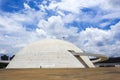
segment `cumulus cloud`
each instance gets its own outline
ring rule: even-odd
[[[24,4],[24,8],[27,9],[31,9],[29,5],[25,3]]]
[[[28,44],[41,39],[46,38],[53,38],[64,39],[73,43],[82,49],[86,51],[89,51],[104,54],[110,56],[120,56],[119,51],[120,53],[120,38],[119,36],[120,32],[119,30],[120,22],[117,22],[110,26],[108,30],[100,29],[101,28],[107,27],[105,26],[111,23],[109,22],[103,22],[101,23],[102,20],[107,19],[113,19],[120,18],[119,13],[118,6],[114,9],[113,5],[117,4],[117,0],[107,0],[109,1],[103,0],[79,0],[81,1],[75,0],[63,0],[59,1],[53,0],[49,1],[49,5],[47,1],[44,1],[40,3],[35,5],[40,9],[38,10],[37,10],[28,4],[31,0],[27,0],[27,3],[23,3],[24,7],[22,10],[15,13],[9,13],[1,11],[0,18],[0,51],[4,52],[9,53],[15,54],[18,50],[22,48]],[[87,26],[89,27],[78,25],[75,24],[81,24],[82,22],[89,23],[100,24],[96,27],[93,25]],[[81,28],[82,27],[85,29],[80,30]],[[85,8],[85,11],[82,10]]]
[[[6,50],[2,49],[0,51],[1,54],[6,54]]]
[[[118,0],[109,0],[109,1],[111,5],[116,7],[119,8],[120,6],[120,1]]]
[[[46,31],[47,36],[50,37],[50,36],[53,37],[60,38],[69,36],[71,34],[72,36],[73,32],[78,32],[76,30],[76,28],[74,28],[70,27],[70,28],[65,27],[62,17],[58,16],[52,16],[50,17],[49,17],[47,21],[45,20],[40,20],[38,24],[38,27],[43,30]],[[73,29],[73,31],[71,30]]]
[[[34,24],[37,22],[33,20],[37,18],[36,17],[38,13],[36,13],[36,15],[34,17],[30,14],[32,13],[25,14],[13,13],[15,14],[7,13],[3,14],[5,15],[0,15],[0,37],[1,35],[0,43],[0,49],[5,49],[6,51],[6,53],[10,53],[10,54],[12,53],[13,54],[21,48],[25,46],[27,44],[32,42],[33,41],[37,40],[40,37],[37,37],[38,32],[37,34],[37,32],[33,30],[34,31],[28,31],[27,29],[27,25],[30,24]]]
[[[120,50],[119,48],[120,38],[118,35],[120,34],[120,31],[117,30],[119,30],[120,22],[119,22],[115,25],[111,26],[111,29],[109,30],[103,30],[96,28],[88,28],[84,31],[80,32],[79,41],[78,41],[80,45],[79,45],[81,48],[86,50],[87,51],[95,52],[105,54],[109,56],[120,56],[119,52]]]
[[[109,19],[120,18],[120,14],[119,16],[120,12],[119,10],[119,12],[109,13],[108,14],[103,16],[102,19]]]

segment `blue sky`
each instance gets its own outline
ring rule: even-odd
[[[16,54],[20,49],[33,42],[43,39],[48,38],[52,38],[63,39],[64,36],[64,39],[73,43],[83,50],[90,52],[104,54],[111,57],[115,57],[120,56],[120,27],[120,1],[118,0],[0,0],[0,53],[9,55]]]

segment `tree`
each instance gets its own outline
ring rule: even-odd
[[[1,60],[8,60],[9,57],[7,55],[3,55],[2,57],[1,55]]]

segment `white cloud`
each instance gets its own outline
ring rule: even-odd
[[[112,18],[120,17],[119,15],[120,11],[120,6],[115,6],[118,5],[119,5],[119,1],[117,0],[78,0],[80,1],[76,0],[62,0],[61,2],[51,1],[51,3],[48,7],[48,9],[56,10],[60,11],[59,10],[71,12],[75,14],[81,14],[82,13],[81,10],[83,8],[87,8],[98,7],[102,9],[100,10],[103,10],[107,12],[108,12],[108,14],[104,16],[107,18],[108,18],[112,17],[110,18],[114,17]]]
[[[22,25],[17,23],[14,21],[14,20],[8,17],[4,16],[0,16],[0,32],[2,30],[3,31],[14,32],[21,29],[21,27],[18,27]],[[11,29],[11,27],[12,27],[12,28]]]
[[[27,9],[31,9],[30,6],[26,3],[24,3],[24,8]]]
[[[110,5],[114,8],[117,8],[119,10],[120,7],[120,1],[119,0],[109,0]],[[114,6],[114,7],[113,6]]]
[[[101,23],[100,26],[102,28],[103,28],[110,24],[110,22],[103,22],[105,23]]]
[[[70,23],[76,20],[77,18],[77,16],[73,14],[69,14],[64,16],[63,17],[63,22],[66,23]]]
[[[107,1],[103,0],[63,0],[60,2],[58,2],[54,0],[52,0],[50,4],[50,5],[47,6],[46,3],[48,2],[44,1],[43,4],[38,4],[39,8],[43,10],[41,10],[37,11],[31,8],[30,7],[27,3],[24,3],[24,8],[23,13],[2,13],[0,16],[0,50],[4,48],[4,50],[8,53],[12,52],[15,53],[21,48],[28,44],[41,39],[46,38],[55,38],[64,39],[70,41],[78,46],[82,49],[86,50],[87,51],[95,52],[105,54],[111,56],[120,56],[119,52],[120,48],[120,39],[119,35],[120,33],[119,29],[120,23],[118,23],[110,27],[110,30],[103,30],[96,28],[86,28],[86,30],[82,31],[79,32],[79,26],[69,25],[66,26],[66,24],[72,23],[74,21],[78,21],[79,23],[83,21],[88,22],[98,22],[103,19],[106,19],[119,18],[119,11],[116,7],[115,11],[112,7],[113,7],[113,4],[111,4],[110,0]],[[98,11],[94,18],[89,15],[85,14],[82,11],[81,13],[81,9],[85,7],[90,8],[98,6],[101,8],[101,11],[100,12]],[[36,28],[32,31],[25,30],[27,29],[25,28],[30,28],[32,26],[26,26],[30,24],[33,25],[35,25]],[[51,10],[55,12],[56,14],[54,15],[49,15],[50,14],[45,12],[47,11],[45,10]],[[107,23],[99,24],[103,27],[110,23],[105,22]],[[99,13],[103,11],[106,11],[106,14]],[[50,16],[46,16],[47,14]],[[118,3],[113,3],[116,4]]]
[[[110,56],[120,56],[120,52],[119,54],[120,48],[120,44],[119,46],[120,42],[120,37],[118,36],[120,33],[119,29],[120,23],[116,23],[118,24],[111,26],[111,29],[109,30],[103,30],[95,28],[88,28],[84,31],[80,32],[80,34],[79,39],[77,44],[79,44],[79,48],[80,47],[86,51],[88,51],[104,54]]]
[[[113,6],[111,3],[119,4],[115,2],[118,0],[113,0],[115,1],[111,0],[79,0],[81,1],[75,0],[62,0],[61,2],[51,1],[51,4],[49,5],[49,9],[53,9],[57,8],[62,10],[69,11],[75,13],[79,13],[79,11],[81,8],[88,7],[98,6],[102,8],[103,9],[108,9],[106,10],[113,9],[114,4]]]
[[[47,33],[42,29],[37,28],[36,31],[37,35],[41,37],[46,38],[47,37]]]
[[[96,1],[92,1],[92,0],[91,1],[87,0],[79,0],[81,1],[75,0],[63,0],[60,2],[52,1],[50,5],[47,7],[50,9],[56,9],[57,8],[61,10],[68,11],[74,13],[79,13],[81,8],[86,7],[90,7],[96,5]],[[88,4],[88,2],[89,2],[89,3]]]
[[[1,35],[0,39],[1,37],[0,42],[0,49],[4,48],[6,51],[6,53],[11,53],[13,54],[17,52],[15,51],[19,51],[17,50],[23,47],[27,44],[39,39],[39,37],[37,35],[38,33],[34,31],[27,31],[26,28],[26,24],[35,24],[38,18],[39,19],[42,15],[42,13],[38,12],[38,13],[36,12],[35,16],[32,16],[32,13],[34,12],[31,12],[26,14],[14,13],[5,13],[1,15],[0,16],[0,37]],[[41,14],[41,16],[37,16],[39,15]]]
[[[113,13],[109,13],[106,15],[102,16],[102,19],[111,19],[120,18],[120,11],[118,12],[113,12],[115,13],[111,12]]]
[[[6,50],[2,49],[0,49],[0,54],[6,54]]]

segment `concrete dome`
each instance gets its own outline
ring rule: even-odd
[[[87,56],[80,56],[81,60],[79,60],[72,54],[67,50],[73,50],[77,52],[82,52],[80,53],[84,52],[73,44],[72,43],[61,40],[55,39],[44,39],[46,40],[42,40],[31,44],[27,46],[17,53],[10,63],[8,64],[7,68],[85,68],[87,64],[88,67],[94,67],[93,63],[91,62]],[[83,63],[84,61],[85,63],[85,64]]]

